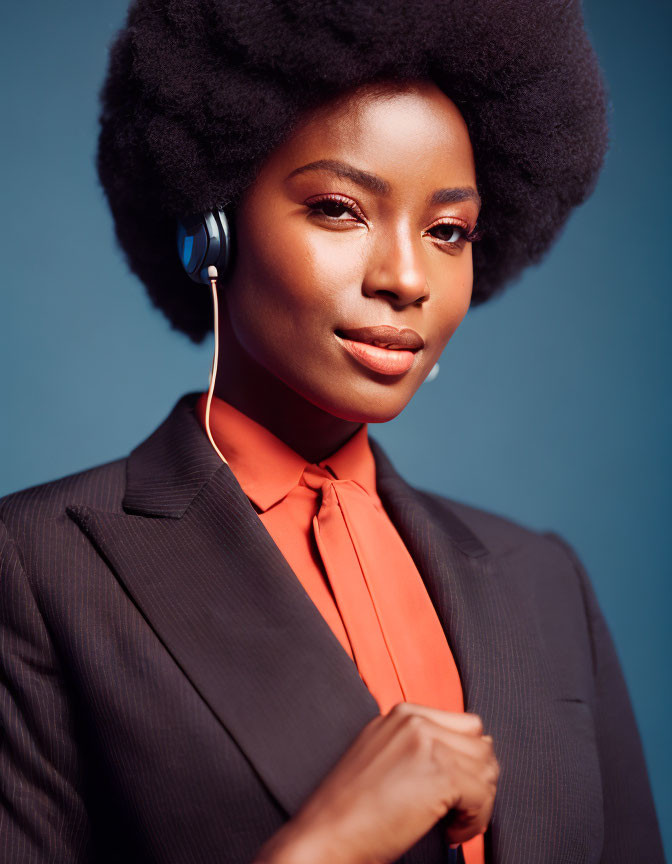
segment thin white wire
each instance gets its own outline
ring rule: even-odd
[[[218,364],[219,344],[218,309],[217,282],[216,269],[214,277],[210,271],[216,268],[209,268],[210,282],[212,290],[214,317],[214,353],[206,405],[205,420],[206,431],[209,439],[214,449],[225,464],[229,464],[217,446],[211,433],[209,420],[211,403],[214,390],[216,376]]]

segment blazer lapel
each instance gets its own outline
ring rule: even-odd
[[[482,717],[485,732],[492,735],[501,770],[493,814],[485,839],[487,861],[543,861],[549,864],[568,860],[568,848],[573,842],[575,853],[588,841],[579,828],[573,840],[559,843],[559,832],[567,832],[574,816],[566,794],[567,780],[575,781],[576,761],[559,701],[554,670],[549,662],[526,598],[516,586],[515,564],[492,554],[458,517],[443,498],[412,487],[400,477],[378,444],[371,440],[377,466],[378,493],[419,568],[454,655],[463,686],[465,709]]]
[[[213,712],[237,742],[280,805],[291,816],[332,767],[366,723],[379,713],[377,704],[362,681],[356,667],[322,617],[268,533],[232,473],[213,450],[192,411],[197,393],[184,396],[164,423],[129,456],[123,514],[103,512],[82,506],[69,507],[68,512],[96,545],[160,639]]]

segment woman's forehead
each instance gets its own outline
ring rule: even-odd
[[[343,163],[358,171],[378,176],[393,187],[403,178],[406,184],[425,178],[429,182],[436,182],[438,174],[451,183],[476,184],[473,151],[466,123],[455,103],[436,86],[429,83],[425,87],[374,95],[357,91],[328,105],[306,113],[286,140],[270,156],[266,168],[276,176],[288,177],[308,165],[339,173],[336,163]],[[347,178],[348,173],[345,169],[340,175]]]
[[[345,139],[365,136],[370,137],[376,131],[391,138],[403,131],[417,130],[418,134],[445,133],[448,128],[458,131],[468,138],[468,131],[466,123],[455,103],[433,81],[413,81],[413,82],[366,85],[347,91],[315,108],[305,111],[295,125],[294,135],[323,133]]]

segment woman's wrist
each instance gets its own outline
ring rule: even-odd
[[[331,864],[370,864],[354,857],[337,839],[334,832],[330,832],[326,825],[319,827],[303,822],[297,818],[289,821],[264,844],[255,857],[254,864],[320,864],[325,861]]]

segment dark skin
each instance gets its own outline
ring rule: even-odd
[[[215,393],[264,426],[309,461],[319,462],[340,447],[363,423],[388,421],[400,413],[429,373],[469,308],[473,284],[472,249],[467,236],[475,229],[480,207],[472,148],[466,125],[454,103],[431,82],[420,82],[403,92],[356,90],[304,116],[292,135],[270,155],[235,213],[236,266],[220,284],[220,350]],[[257,864],[367,864],[394,861],[448,813],[447,842],[461,843],[486,830],[492,811],[499,770],[491,738],[484,736],[480,717],[402,702],[385,715],[373,718],[299,811],[258,851]],[[414,329],[424,341],[407,372],[387,374],[365,367],[344,348],[337,330],[382,324]]]
[[[309,461],[317,462],[334,452],[364,423],[389,421],[401,412],[426,377],[468,310],[473,285],[472,248],[465,236],[475,228],[480,206],[472,147],[465,122],[453,102],[431,82],[420,82],[411,90],[367,97],[364,87],[306,115],[289,138],[271,153],[235,213],[236,264],[220,288],[220,354],[214,393],[263,425]],[[340,345],[335,329],[381,324],[414,328],[425,340],[409,371],[392,377],[363,367]],[[368,174],[358,181],[333,169],[296,170],[320,160],[344,163]],[[431,196],[447,189],[443,196],[462,200],[430,203]],[[315,203],[326,194],[335,200]]]

